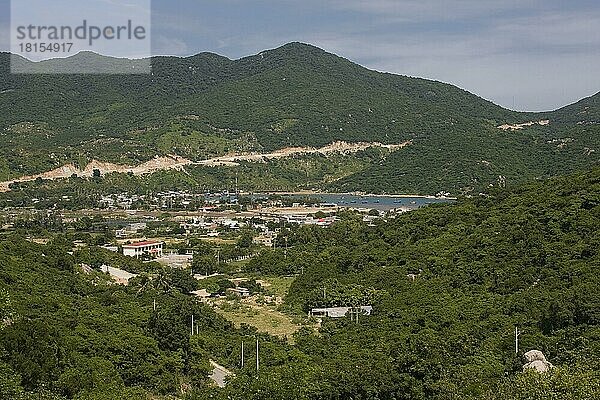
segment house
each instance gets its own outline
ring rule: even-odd
[[[118,238],[125,238],[136,234],[146,229],[147,228],[147,224],[143,222],[141,223],[131,223],[129,224],[125,227],[121,229],[117,229],[115,232],[115,236]]]
[[[273,247],[273,237],[271,236],[259,236],[252,239],[254,244],[262,245],[268,247]]]
[[[319,308],[315,308],[310,311],[309,316],[317,316],[333,318],[342,318],[346,316],[351,309],[354,312],[360,310],[361,315],[365,315],[370,316],[373,310],[372,306],[362,306],[357,308],[347,307],[339,307]]]
[[[240,297],[249,297],[250,295],[249,289],[242,287],[237,287],[235,288],[230,288],[225,291],[228,293],[234,294]]]
[[[144,222],[141,222],[137,223],[131,223],[127,226],[127,230],[130,232],[137,233],[146,229],[147,228],[147,224]]]
[[[163,242],[149,241],[144,241],[127,245],[123,245],[123,255],[128,256],[134,257],[138,258],[142,256],[150,256],[155,258],[162,257],[163,253]]]
[[[236,286],[234,287],[238,287],[242,284],[249,281],[249,279],[247,278],[232,278],[234,279],[230,279],[230,283],[231,282]]]
[[[101,247],[112,252],[118,253],[118,246],[109,245],[105,245]]]
[[[192,295],[201,300],[204,301],[211,297],[211,295],[206,289],[202,289],[200,290],[199,290],[191,292]]]

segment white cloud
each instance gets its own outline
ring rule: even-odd
[[[482,16],[490,16],[503,11],[525,10],[540,5],[540,1],[532,0],[409,0],[332,0],[328,3],[336,9],[353,11],[401,20],[417,22],[441,20],[457,20]]]
[[[600,8],[592,3],[566,2],[559,0],[307,0],[301,4],[292,0],[225,0],[214,2],[185,0],[167,5],[166,0],[154,0],[159,6],[153,16],[153,54],[187,55],[203,51],[213,51],[232,58],[248,55],[292,41],[304,41],[318,46],[372,69],[439,80],[452,83],[505,106],[531,110],[556,108],[600,90],[595,69],[600,63]],[[6,37],[0,34],[0,46]]]
[[[461,87],[506,107],[523,110],[538,111],[558,108],[599,91],[600,85],[595,71],[600,63],[600,12],[573,12],[541,11],[535,14],[494,19],[476,29],[469,29],[450,33],[446,30],[422,30],[397,32],[392,29],[373,33],[356,32],[352,29],[311,33],[305,40],[376,70],[444,81]],[[383,9],[389,1],[377,1]]]

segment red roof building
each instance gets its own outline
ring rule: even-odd
[[[162,257],[163,253],[163,249],[164,243],[155,241],[144,241],[122,246],[124,255],[138,258],[144,256],[149,256],[157,258]]]

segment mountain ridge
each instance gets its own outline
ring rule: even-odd
[[[173,154],[195,161],[222,156],[228,153],[267,152],[289,147],[321,147],[336,141],[396,144],[413,140],[414,146],[389,158],[384,154],[364,172],[373,177],[380,173],[390,190],[429,193],[443,190],[455,193],[484,188],[497,182],[499,176],[510,176],[510,182],[552,175],[564,169],[557,166],[565,163],[576,168],[596,162],[599,149],[596,123],[600,94],[550,113],[525,113],[508,110],[467,91],[446,83],[374,71],[311,45],[296,42],[235,60],[212,53],[202,53],[187,57],[154,57],[152,75],[10,75],[7,53],[0,55],[0,162],[0,180],[45,172],[68,163],[95,159],[122,164],[142,163],[155,157]],[[382,191],[381,185],[363,188],[358,185],[373,181],[360,172],[338,183],[346,190]],[[549,118],[549,126],[528,127],[517,135],[496,129],[503,124],[516,124]],[[579,124],[581,107],[591,116],[585,124]],[[551,142],[569,139],[568,143],[558,149]],[[312,182],[321,187],[324,182]]]
[[[135,61],[140,60],[168,60],[170,59],[196,61],[194,60],[204,61],[211,60],[224,62],[230,64],[238,62],[249,62],[269,53],[277,54],[285,50],[307,51],[335,57],[340,60],[353,64],[367,71],[395,77],[403,77],[411,79],[415,79],[447,85],[458,88],[487,102],[491,103],[508,111],[525,114],[535,114],[541,116],[558,112],[593,99],[595,104],[600,102],[600,91],[576,101],[549,111],[534,111],[512,110],[506,108],[495,103],[491,100],[486,99],[474,92],[469,91],[451,83],[446,82],[433,78],[427,78],[383,71],[368,68],[354,62],[344,57],[327,51],[309,43],[294,41],[272,48],[261,51],[257,53],[235,58],[233,58],[210,51],[204,51],[197,53],[183,56],[171,55],[154,55],[150,57],[138,58],[132,58],[110,56],[104,55],[91,51],[82,51],[64,58],[54,58],[46,61],[59,60],[68,60],[84,56],[97,56],[109,60]],[[29,60],[19,55],[4,51],[0,51],[0,56],[15,56],[32,63],[40,63]]]

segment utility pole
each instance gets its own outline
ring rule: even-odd
[[[243,370],[244,366],[244,343],[242,340],[241,345],[241,367]]]
[[[517,325],[515,328],[515,353],[518,354],[519,350],[519,337],[521,334],[520,330],[519,332]]]
[[[156,301],[154,298],[153,303],[153,311],[156,311]]]
[[[257,337],[256,342],[256,370],[258,374],[259,368],[259,341]]]
[[[195,335],[194,334],[194,315],[192,315],[191,318],[191,336]]]

